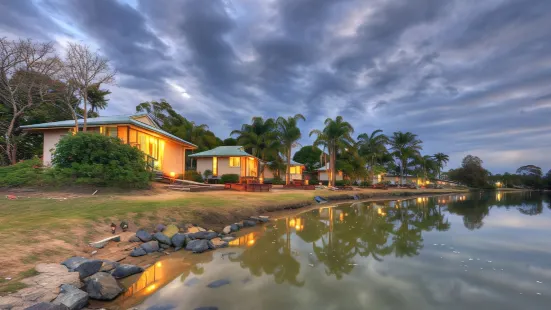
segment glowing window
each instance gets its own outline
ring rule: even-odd
[[[218,174],[218,164],[217,157],[213,157],[212,162],[212,170],[213,176],[217,176]]]
[[[290,174],[301,174],[301,170],[300,168],[302,167],[298,166],[291,166],[290,169]]]
[[[232,167],[240,167],[240,157],[230,157],[229,160],[229,166]]]

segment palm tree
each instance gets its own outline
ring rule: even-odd
[[[322,131],[318,130],[311,130],[310,135],[316,134],[318,136],[314,142],[314,146],[319,146],[321,145],[328,149],[329,156],[329,186],[334,186],[336,179],[335,169],[336,155],[339,150],[343,150],[348,147],[354,142],[351,136],[354,130],[351,124],[343,120],[343,116],[338,116],[334,119],[328,118],[324,121],[325,127]]]
[[[278,133],[278,136],[283,147],[286,158],[287,165],[286,170],[286,185],[290,184],[290,177],[291,155],[292,148],[299,145],[297,141],[301,138],[301,134],[300,130],[297,125],[299,119],[305,121],[305,117],[301,114],[297,114],[293,116],[286,118],[278,117],[276,121],[276,125]]]
[[[434,176],[434,173],[437,169],[437,162],[432,158],[434,157],[427,155],[423,155],[425,156],[419,156],[414,159],[414,163],[417,168],[416,170],[420,173],[424,180],[430,179],[429,178],[429,176]]]
[[[398,161],[400,166],[401,184],[405,183],[404,182],[404,174],[406,170],[409,159],[419,156],[419,151],[422,150],[422,141],[418,139],[416,134],[409,132],[404,133],[400,131],[396,132],[395,131],[389,141],[390,149],[394,158]]]
[[[253,117],[251,124],[243,124],[240,130],[233,130],[230,135],[237,135],[237,142],[253,155],[261,159],[258,163],[258,171],[262,180],[264,177],[264,171],[266,159],[276,156],[280,148],[280,143],[277,136],[276,127],[276,123],[271,117],[265,120],[261,117]]]
[[[357,145],[358,143],[359,152],[361,156],[365,158],[368,164],[369,168],[369,181],[372,182],[374,175],[374,168],[376,163],[388,152],[386,148],[386,143],[388,142],[388,138],[382,133],[384,131],[377,129],[369,135],[365,133],[359,135]]]
[[[449,156],[443,153],[437,153],[433,155],[433,157],[437,164],[437,173],[439,180],[441,177],[441,171],[446,164],[447,164],[449,160]]]

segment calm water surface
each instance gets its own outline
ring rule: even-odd
[[[209,306],[227,309],[462,309],[502,310],[507,309],[551,309],[551,211],[549,194],[527,193],[468,194],[392,201],[348,204],[333,207],[326,205],[299,215],[274,221],[235,240],[229,248],[198,255],[176,254],[148,269],[115,304],[119,308],[137,307],[141,309],[192,309]],[[222,286],[211,288],[206,285],[218,280]]]

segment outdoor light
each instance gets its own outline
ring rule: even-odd
[[[161,262],[157,262],[156,265],[156,267],[162,267],[162,263]]]
[[[110,226],[112,234],[115,234],[116,230],[116,225],[113,223],[112,222]]]
[[[170,172],[170,177],[174,178],[176,174],[174,173],[176,172]]]

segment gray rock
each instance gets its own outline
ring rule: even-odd
[[[107,245],[109,241],[107,239],[106,241],[90,243],[90,246],[95,247],[93,248],[101,249]]]
[[[143,256],[147,254],[147,252],[141,247],[136,247],[130,254],[130,256],[135,257]]]
[[[202,231],[194,233],[191,236],[195,239],[205,239],[210,240],[214,238],[218,237],[218,234],[215,232]]]
[[[216,249],[216,247],[212,241],[208,240],[207,244],[209,249],[213,249],[212,250]]]
[[[111,271],[120,265],[120,263],[107,260],[102,260],[103,262],[103,264],[100,270],[102,272],[109,272]]]
[[[239,228],[237,229],[240,229],[244,227],[243,223],[239,222],[237,223],[232,224],[235,225]]]
[[[80,280],[81,279],[83,279],[92,275],[98,272],[101,268],[103,264],[103,261],[99,260],[88,260],[81,262],[74,270],[74,271],[79,273]]]
[[[85,283],[85,287],[88,294],[90,298],[100,300],[112,300],[122,293],[123,289],[119,285],[113,276],[107,273],[102,272],[98,272],[87,279]]]
[[[229,242],[235,239],[235,237],[231,236],[226,236],[222,238],[223,241],[228,242]]]
[[[136,232],[136,237],[137,237],[143,242],[148,242],[152,240],[152,235],[148,232],[142,229],[141,229]]]
[[[231,233],[232,232],[231,227],[232,226],[227,225],[229,226],[224,227],[224,229],[222,231],[223,234],[227,234],[226,235]]]
[[[269,220],[269,216],[261,216],[263,215],[257,217],[263,222],[268,222]]]
[[[207,287],[212,288],[216,288],[220,287],[224,285],[230,284],[230,281],[227,279],[222,279],[211,282],[207,286]]]
[[[157,232],[161,232],[165,230],[166,226],[163,224],[157,224],[155,230]]]
[[[257,222],[261,222],[261,219],[259,217],[255,216],[250,216],[249,219]]]
[[[79,266],[82,262],[86,261],[89,259],[82,257],[72,257],[62,262],[61,265],[62,265],[66,266],[69,270],[70,271],[74,271],[75,268]]]
[[[175,234],[171,239],[173,247],[174,246],[176,251],[177,251],[185,247],[185,246],[191,239],[188,238],[187,234],[179,233]]]
[[[158,241],[153,240],[155,241],[150,241],[142,244],[140,247],[145,250],[145,252],[149,254],[150,253],[157,252],[159,249],[159,245]]]
[[[236,232],[240,230],[240,227],[236,224],[232,224],[230,225],[231,229],[231,232]]]
[[[162,233],[160,232],[158,232],[152,235],[153,239],[158,241],[159,243],[166,244],[170,246],[171,244],[171,239]]]
[[[42,302],[26,308],[24,309],[27,310],[67,310],[70,308],[68,308],[64,305],[58,305],[51,303],[46,302]]]
[[[127,277],[131,275],[143,272],[144,270],[143,268],[135,265],[125,264],[121,264],[112,272],[112,276],[118,279]]]
[[[187,244],[185,249],[194,253],[201,253],[207,251],[209,248],[209,241],[207,240],[202,239],[200,240],[193,240],[191,241]]]
[[[161,243],[159,243],[160,248],[164,250],[168,249],[172,246],[167,244]]]
[[[83,308],[87,305],[89,297],[88,293],[81,290],[72,285],[67,284],[63,284],[60,289],[60,293],[57,297],[52,303],[58,305],[63,305],[72,310],[79,310]]]
[[[251,227],[256,226],[256,221],[250,220],[244,220],[243,222],[243,226],[246,227]]]
[[[133,237],[130,237],[128,241],[131,242],[142,242],[142,240],[136,236],[131,236]]]

